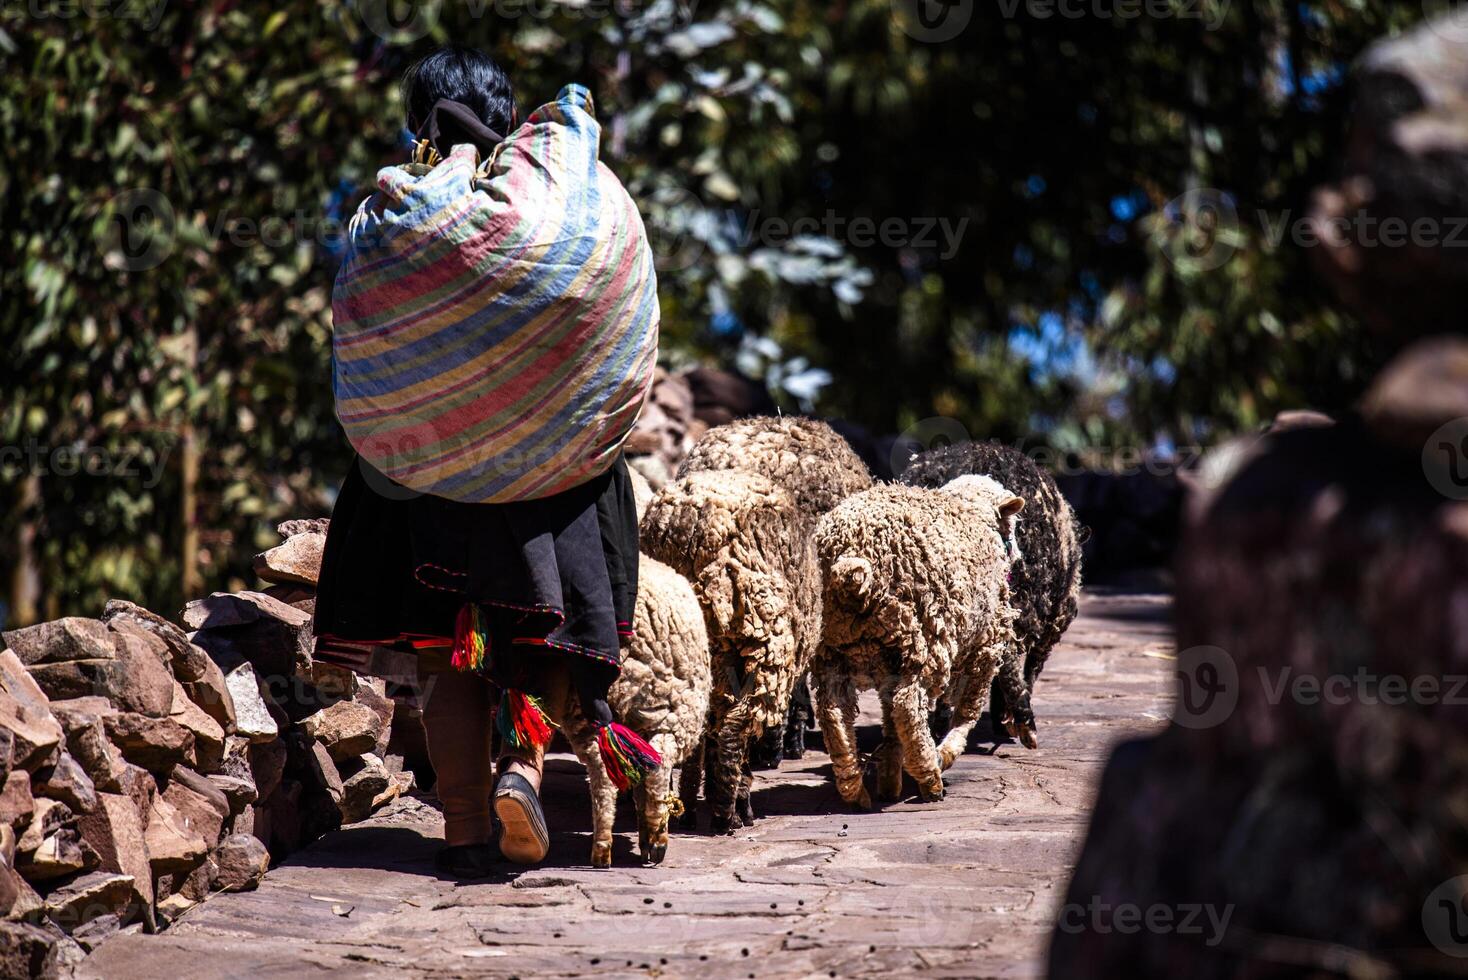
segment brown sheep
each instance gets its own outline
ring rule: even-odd
[[[705,471],[744,470],[759,473],[791,493],[802,512],[811,519],[818,519],[847,497],[872,486],[873,481],[866,466],[844,438],[825,422],[797,416],[760,416],[738,420],[710,430],[695,445],[680,467],[679,476]]]
[[[765,476],[791,494],[811,530],[818,519],[847,496],[870,487],[873,481],[867,468],[845,438],[824,422],[799,416],[756,416],[733,421],[710,430],[699,440],[681,466],[680,474],[744,469]],[[759,755],[762,768],[778,766],[789,734],[794,757],[803,754],[805,723],[810,711],[809,691],[803,676],[798,677],[789,705],[785,726],[769,726],[759,742],[759,751],[748,750],[737,801],[743,820],[751,825],[754,817],[750,800],[752,777],[747,765],[750,755]],[[691,802],[697,797],[699,773],[697,766],[685,767],[681,786],[684,799]],[[808,660],[814,649],[800,651],[801,660]],[[814,628],[811,643],[817,642],[819,627]],[[694,818],[691,810],[686,819],[690,827]]]
[[[653,498],[641,525],[642,549],[690,580],[707,624],[713,675],[713,691],[705,752],[708,758],[708,791],[715,833],[732,833],[744,817],[753,820],[748,804],[747,743],[767,727],[783,725],[793,688],[805,669],[819,636],[818,588],[810,525],[790,494],[765,477],[745,471],[691,472],[668,484]],[[681,796],[691,805],[689,774],[698,774],[698,765],[685,765]]]

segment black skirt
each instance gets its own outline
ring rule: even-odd
[[[489,619],[491,680],[535,692],[538,662],[548,653],[570,654],[581,698],[603,700],[620,667],[620,646],[630,639],[637,585],[638,537],[634,497],[625,461],[620,458],[606,473],[570,490],[546,498],[502,504],[467,504],[405,490],[358,458],[347,475],[333,510],[318,584],[314,627],[320,659],[356,667],[372,647],[386,646],[408,653],[442,648],[453,639],[457,616],[466,603],[478,603]]]

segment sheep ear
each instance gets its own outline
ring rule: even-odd
[[[1018,496],[1013,496],[1003,501],[999,506],[999,512],[1000,516],[1006,518],[1011,517],[1020,512],[1024,506],[1024,500]]]

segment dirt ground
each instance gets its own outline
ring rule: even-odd
[[[1086,829],[1088,811],[1108,748],[1120,739],[1157,730],[1168,716],[1173,649],[1166,596],[1089,591],[1080,616],[1052,657],[1034,700],[1041,727],[1038,750],[1007,744],[991,755],[985,723],[950,774],[946,801],[921,805],[914,797],[871,813],[854,813],[837,798],[817,735],[804,759],[758,775],[755,788],[756,827],[734,838],[675,835],[663,866],[640,866],[630,802],[623,801],[613,870],[590,869],[590,814],[583,776],[570,754],[551,757],[545,794],[554,843],[545,865],[466,885],[440,878],[432,866],[442,824],[430,798],[401,800],[364,823],[331,834],[271,871],[258,891],[215,896],[160,935],[118,935],[89,956],[79,975],[108,978],[304,978],[337,973],[354,976],[657,976],[702,978],[857,977],[915,973],[936,977],[1043,975],[1050,924]],[[875,698],[864,700],[862,746],[870,749],[880,738]]]

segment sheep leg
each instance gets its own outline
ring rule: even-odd
[[[679,796],[683,805],[683,815],[675,819],[680,829],[687,831],[695,831],[697,826],[697,803],[705,765],[707,738],[700,737],[691,755],[681,765],[679,777]]]
[[[996,723],[1003,725],[1011,737],[1018,739],[1026,748],[1033,749],[1037,747],[1036,724],[1030,700],[1030,694],[1033,687],[1033,679],[1027,679],[1024,664],[1026,659],[1017,643],[1010,643],[1003,649],[998,676],[994,684],[995,692],[1001,695],[1006,708],[997,714],[991,710],[991,718],[997,719]]]
[[[607,868],[611,867],[613,831],[617,798],[617,790],[606,771],[593,730],[579,708],[566,712],[563,731],[578,759],[586,769],[592,799],[593,819],[593,842],[590,864],[596,868]]]
[[[991,723],[992,737],[996,747],[1000,744],[1008,742],[1008,727],[1002,720],[1011,716],[1012,710],[1008,705],[1004,688],[997,677],[990,691],[989,708]],[[948,723],[942,727],[941,731],[945,733],[951,728],[952,719],[950,714]]]
[[[755,820],[751,799],[753,776],[750,761],[746,753],[736,798],[736,812],[745,827],[753,827]]]
[[[935,705],[929,716],[929,727],[935,739],[941,738],[951,727],[952,717],[952,709],[950,705],[940,700]]]
[[[783,753],[785,758],[795,760],[802,759],[805,751],[805,736],[807,725],[811,718],[812,700],[807,678],[803,674],[795,690],[783,735],[784,742]]]
[[[639,850],[645,862],[657,864],[664,860],[669,840],[669,822],[671,806],[670,790],[675,749],[671,738],[663,733],[651,738],[651,743],[665,761],[648,775],[638,790],[638,810],[640,818]]]
[[[855,804],[863,809],[870,809],[872,805],[870,796],[863,783],[862,772],[856,749],[855,721],[857,716],[857,699],[855,685],[837,669],[827,668],[818,679],[817,714],[827,751],[831,758],[838,792],[844,801]]]
[[[978,663],[990,665],[976,674],[955,677],[952,682],[958,686],[957,696],[953,704],[951,726],[939,745],[941,768],[946,771],[966,749],[970,733],[984,709],[986,698],[996,684],[995,673],[996,655],[979,657]],[[1001,649],[994,654],[1002,655]]]
[[[940,759],[928,725],[926,700],[922,687],[915,678],[903,678],[892,693],[892,718],[901,744],[904,768],[917,781],[920,798],[926,801],[942,800],[944,793]]]
[[[783,732],[773,726],[766,729],[761,736],[753,740],[748,756],[752,765],[762,769],[777,769],[783,759]]]
[[[714,757],[707,770],[707,794],[712,808],[711,831],[716,835],[732,835],[741,824],[736,809],[736,800],[746,762],[746,755],[750,734],[751,711],[749,703],[741,703],[733,706],[721,720],[714,737]]]
[[[903,776],[901,748],[892,714],[892,691],[884,684],[880,692],[882,711],[882,721],[883,741],[877,752],[877,790],[878,798],[885,801],[894,801],[901,797]]]

